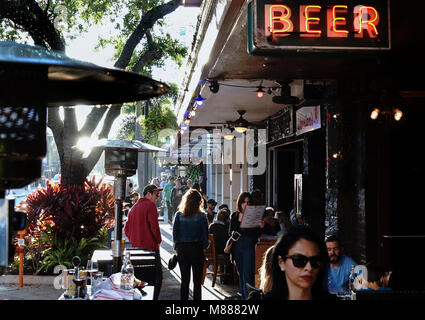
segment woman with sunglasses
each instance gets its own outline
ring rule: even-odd
[[[209,247],[208,234],[208,224],[206,215],[203,208],[203,199],[201,193],[195,189],[189,189],[184,195],[174,218],[173,225],[173,236],[174,248],[177,253],[179,267],[181,274],[181,300],[188,300],[189,296],[189,288],[191,268],[193,273],[193,300],[201,300],[201,286],[203,271],[204,259],[205,261],[204,250]]]
[[[323,279],[324,271],[323,264],[325,263],[327,254],[324,245],[319,236],[312,231],[308,226],[302,225],[297,225],[289,228],[288,232],[277,241],[273,251],[271,263],[271,269],[273,282],[271,290],[265,294],[265,299],[305,300],[320,299],[331,299],[334,297],[328,293],[325,287]]]

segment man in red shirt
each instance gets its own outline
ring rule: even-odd
[[[139,248],[151,251],[155,251],[156,265],[156,277],[154,293],[154,300],[158,300],[159,293],[162,283],[162,271],[160,253],[160,244],[162,240],[158,220],[158,211],[155,203],[159,199],[160,193],[163,189],[153,185],[147,185],[143,190],[143,195],[131,209],[128,216],[124,231],[126,236],[131,244],[132,248]]]

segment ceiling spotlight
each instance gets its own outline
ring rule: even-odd
[[[257,91],[255,92],[257,92],[257,96],[258,98],[262,98],[264,95],[264,91],[262,86],[259,86]]]
[[[403,115],[403,112],[399,109],[395,109],[393,110],[394,116],[394,120],[396,121],[400,121]]]
[[[199,94],[198,95],[195,99],[194,99],[198,106],[201,106],[206,99],[204,98]]]
[[[373,109],[373,110],[370,115],[370,117],[372,120],[376,120],[378,118],[380,111],[378,108],[377,108]]]
[[[213,93],[217,93],[219,90],[219,85],[217,81],[211,81],[209,87],[211,92]]]

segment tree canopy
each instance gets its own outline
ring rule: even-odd
[[[94,0],[90,1],[82,0],[1,0],[0,5],[0,39],[39,45],[51,50],[65,52],[68,41],[80,36],[89,30],[90,26],[101,25],[106,21],[111,21],[119,35],[99,39],[96,49],[100,50],[110,43],[115,49],[114,66],[120,68],[150,76],[153,67],[161,67],[166,58],[173,58],[180,66],[186,54],[187,49],[163,30],[165,16],[177,9],[182,0]],[[82,158],[82,152],[72,148],[78,141],[79,137],[90,137],[102,119],[104,119],[98,138],[107,138],[113,122],[120,115],[121,105],[110,105],[92,109],[81,129],[78,130],[75,108],[64,108],[64,115],[62,119],[58,108],[48,108],[48,125],[52,130],[58,151],[61,164],[62,181],[66,184],[82,184],[98,160],[102,151],[94,149],[87,158]]]

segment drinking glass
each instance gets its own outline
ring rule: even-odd
[[[97,291],[101,289],[101,287],[103,280],[103,272],[99,271],[98,271],[93,274],[93,275],[91,283],[91,294],[93,294],[97,292]]]

